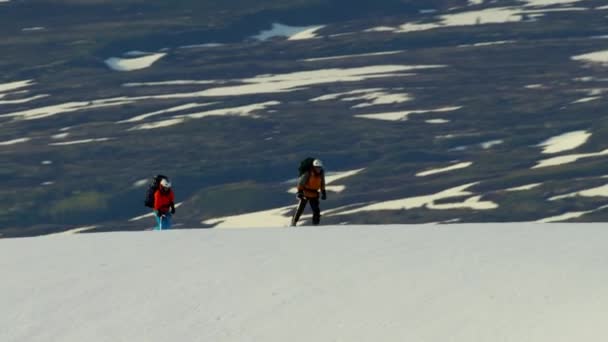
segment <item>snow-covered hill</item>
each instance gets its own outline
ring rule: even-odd
[[[515,341],[520,342],[603,341],[608,335],[605,319],[608,310],[607,269],[608,261],[608,230],[602,224],[464,224],[460,225],[359,226],[281,229],[242,229],[66,235],[0,240],[0,342],[141,341],[350,341]]]

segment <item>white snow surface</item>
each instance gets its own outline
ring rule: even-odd
[[[24,80],[22,81],[17,81],[6,83],[0,84],[0,93],[11,91],[22,88],[27,87],[28,87],[34,84],[33,80]]]
[[[27,142],[31,140],[31,139],[26,137],[24,138],[19,138],[6,141],[0,141],[0,146],[4,146],[13,145],[15,144]]]
[[[411,101],[412,99],[411,95],[404,93],[391,93],[388,89],[378,88],[372,88],[368,89],[359,89],[347,92],[327,94],[308,100],[312,102],[334,100],[339,99],[342,101],[368,101],[370,102],[365,102],[352,106],[352,108],[363,108],[378,105],[400,103]]]
[[[512,341],[556,342],[601,341],[608,337],[608,326],[605,321],[608,299],[606,264],[608,232],[603,224],[555,224],[510,223],[506,224],[474,224],[334,227],[245,230],[188,230],[62,235],[0,241],[0,267],[3,277],[0,287],[0,340],[4,342],[207,341],[307,342],[312,341],[425,341],[429,342]]]
[[[298,40],[316,38],[315,32],[324,27],[324,25],[318,26],[310,26],[300,27],[284,25],[279,23],[274,23],[271,29],[263,31],[253,37],[253,38],[264,41],[274,37],[286,37],[290,40]]]
[[[354,58],[365,57],[380,56],[396,54],[404,52],[406,50],[396,50],[394,51],[389,51],[369,53],[356,54],[346,55],[339,55],[335,56],[321,57],[304,59],[301,61],[311,62],[331,60],[341,59]]]
[[[446,167],[435,169],[428,170],[416,173],[416,176],[421,177],[447,172],[459,169],[466,168],[472,165],[474,163],[470,162],[460,162],[462,163],[457,163]]]
[[[38,95],[32,96],[28,98],[15,99],[11,100],[0,100],[0,104],[21,104],[33,101],[50,96],[51,95],[45,94],[40,94],[42,95]]]
[[[579,99],[572,102],[572,104],[581,103],[585,103],[593,101],[600,99],[602,98],[598,96],[594,96],[592,97],[588,97]]]
[[[538,146],[544,147],[542,153],[547,154],[552,154],[574,149],[586,143],[591,135],[589,132],[582,130],[580,131],[575,131],[562,134],[558,136],[553,137],[539,144]]]
[[[530,183],[532,184],[528,184],[520,186],[509,188],[504,191],[507,191],[511,192],[516,191],[523,191],[532,189],[542,185],[542,183]]]
[[[571,4],[583,1],[584,0],[524,0],[527,4],[527,6],[541,7],[555,5]]]
[[[416,114],[433,113],[442,112],[446,112],[458,110],[463,107],[457,106],[452,107],[447,107],[435,109],[425,110],[407,110],[395,112],[379,113],[365,114],[361,114],[355,115],[355,117],[369,119],[383,120],[392,121],[407,121],[410,114]]]
[[[423,195],[367,204],[359,208],[342,211],[338,211],[335,215],[350,215],[362,212],[389,210],[406,210],[425,207],[429,209],[442,210],[458,208],[467,208],[479,210],[489,210],[498,208],[498,204],[491,201],[482,201],[480,196],[475,194],[467,189],[479,183],[475,182],[443,190],[433,194]],[[472,196],[459,203],[456,199],[454,203],[441,204],[436,202],[446,199],[463,197],[464,196]]]
[[[599,51],[593,52],[590,53],[573,56],[572,59],[577,61],[581,61],[595,63],[608,64],[608,50],[603,50]]]
[[[126,83],[121,86],[126,87],[134,87],[155,86],[163,86],[167,85],[170,86],[193,85],[204,85],[216,83],[216,81],[210,80],[174,80],[170,81],[146,82],[134,82]]]
[[[61,146],[74,145],[91,143],[108,141],[114,139],[112,138],[105,137],[101,138],[97,138],[85,139],[69,141],[53,143],[48,144],[51,146]]]
[[[566,213],[538,220],[535,222],[542,223],[563,222],[572,219],[578,218],[588,214],[602,210],[608,208],[608,205],[605,205],[598,208],[590,210],[584,211],[566,212]]]
[[[549,198],[550,201],[561,200],[559,199],[578,197],[578,196],[585,197],[608,197],[608,184],[605,185],[588,189],[578,191],[561,195],[556,196]]]
[[[118,71],[131,71],[143,69],[147,68],[166,55],[166,53],[154,53],[146,56],[133,58],[120,58],[116,57],[108,58],[105,62],[107,66],[113,70]]]
[[[380,31],[393,31],[397,33],[403,33],[428,30],[445,27],[456,26],[465,26],[519,22],[523,21],[527,17],[530,19],[535,19],[543,16],[545,12],[564,11],[579,11],[586,10],[586,8],[563,7],[557,8],[544,8],[548,6],[569,4],[578,2],[583,0],[525,0],[525,4],[523,7],[519,6],[487,8],[478,10],[466,11],[441,15],[436,17],[437,22],[410,22],[402,24],[396,28],[384,27],[377,27],[365,30],[369,32]],[[468,5],[474,5],[481,4],[480,0],[472,0]]]
[[[539,161],[536,165],[531,168],[539,168],[560,165],[572,163],[577,161],[580,159],[591,158],[603,156],[608,155],[608,149],[605,149],[599,152],[590,153],[574,154],[559,156]]]

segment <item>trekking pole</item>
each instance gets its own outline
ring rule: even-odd
[[[297,226],[297,222],[295,222],[295,219],[298,212],[299,206],[300,206],[303,199],[298,199],[298,201],[295,207],[294,213],[293,213],[291,221],[290,226],[294,227]]]

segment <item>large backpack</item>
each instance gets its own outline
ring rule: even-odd
[[[313,162],[315,159],[316,158],[308,157],[301,161],[299,166],[298,169],[299,172],[299,176],[301,176],[312,169],[313,166]]]
[[[146,194],[146,196],[144,201],[144,205],[147,207],[153,208],[154,206],[154,195],[159,186],[162,179],[167,179],[168,181],[168,177],[160,174],[154,177],[153,177],[152,181],[148,187]]]

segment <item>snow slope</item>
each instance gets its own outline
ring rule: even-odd
[[[0,241],[0,342],[30,341],[114,341],[403,341],[515,341],[520,342],[601,341],[608,337],[608,326],[604,323],[608,309],[608,247],[608,231],[604,224],[491,224],[320,227],[316,228],[211,230],[65,235]]]

